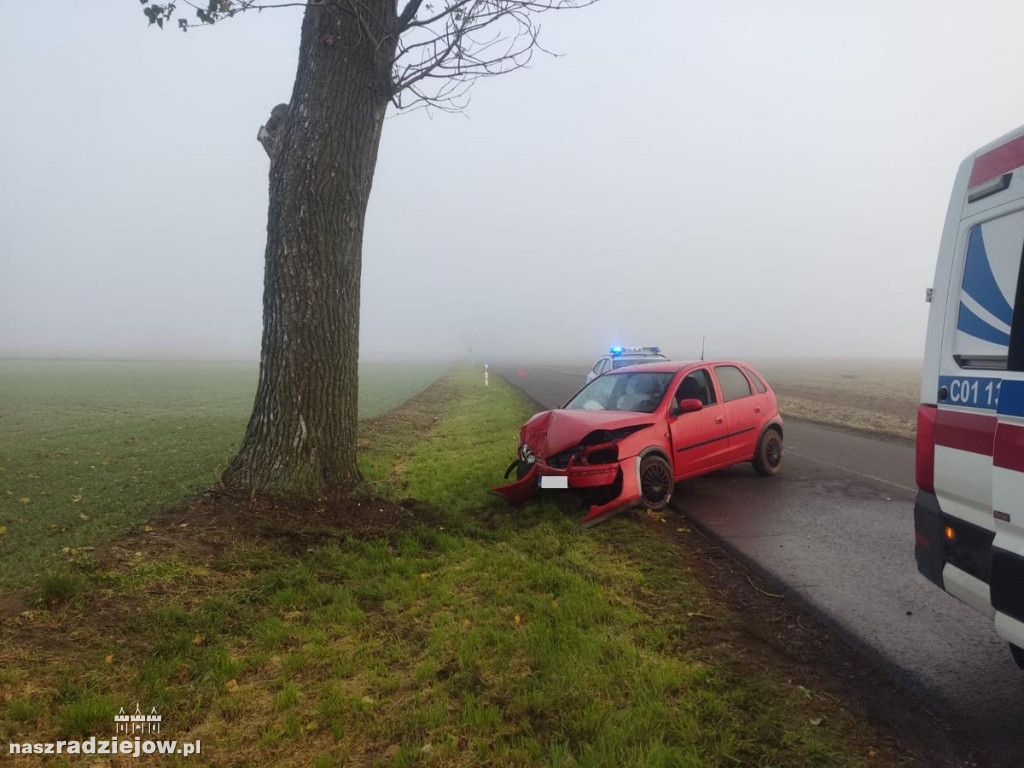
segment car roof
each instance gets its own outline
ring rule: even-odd
[[[746,363],[734,360],[670,361],[665,361],[648,363],[644,364],[642,372],[658,372],[675,373],[680,371],[705,365],[730,365],[739,366],[753,370],[752,366]],[[620,368],[608,372],[603,375],[617,375],[640,372],[632,368]]]

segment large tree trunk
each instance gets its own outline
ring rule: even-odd
[[[254,409],[238,454],[222,479],[226,487],[247,492],[310,498],[334,494],[360,480],[356,460],[360,276],[364,221],[388,97],[393,42],[374,40],[373,31],[339,4],[308,6],[304,17],[297,76],[290,104],[277,106],[259,136],[270,157],[269,194],[261,362]],[[394,22],[394,1],[364,0],[352,6],[364,9],[379,29]]]

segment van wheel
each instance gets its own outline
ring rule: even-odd
[[[1010,649],[1014,660],[1020,668],[1024,669],[1024,648],[1011,644],[1010,645]]]
[[[674,483],[672,470],[667,461],[656,455],[649,455],[642,459],[639,467],[641,497],[643,504],[650,509],[659,509],[664,507],[669,503],[673,489]]]
[[[774,476],[780,471],[783,455],[783,443],[782,436],[777,428],[769,427],[763,432],[759,441],[753,462],[754,469],[763,476]]]

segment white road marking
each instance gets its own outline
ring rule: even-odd
[[[787,449],[786,452],[814,462],[822,464],[845,472],[863,477],[912,492],[916,493],[916,488],[897,483],[871,474],[853,470],[843,466],[817,458],[800,453],[791,449]]]

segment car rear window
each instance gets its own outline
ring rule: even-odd
[[[749,368],[743,368],[744,372],[748,375],[749,379],[753,382],[755,387],[759,393],[766,393],[766,388],[760,377]]]
[[[749,382],[742,372],[734,366],[717,366],[715,370],[723,396],[723,400],[727,402],[749,396],[752,394]]]

